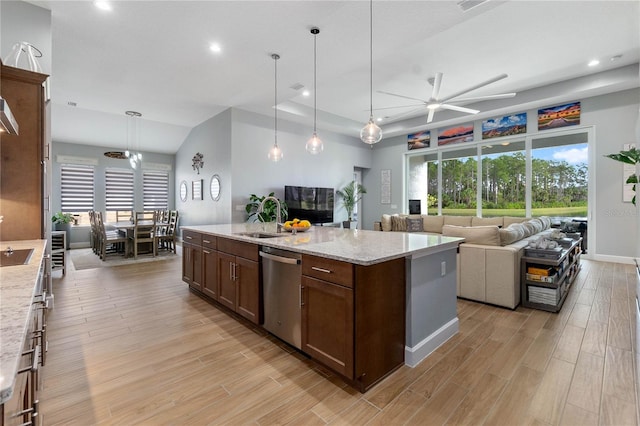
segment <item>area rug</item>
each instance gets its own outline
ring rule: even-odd
[[[150,262],[164,261],[174,259],[181,256],[181,247],[178,245],[176,254],[166,250],[158,251],[158,255],[154,257],[149,254],[139,255],[137,259],[132,258],[127,258],[117,255],[108,255],[103,262],[98,255],[94,254],[91,248],[73,249],[68,251],[67,255],[76,270],[92,269],[104,267],[109,267]]]

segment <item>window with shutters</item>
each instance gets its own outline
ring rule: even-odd
[[[124,212],[132,212],[134,209],[134,198],[135,194],[134,189],[134,171],[130,169],[122,169],[110,168],[105,170],[105,197],[106,217],[108,222],[114,222],[118,220],[116,214],[117,211]]]
[[[143,171],[143,206],[145,211],[154,210],[161,210],[168,209],[169,187],[169,176],[167,172],[153,171]]]
[[[93,166],[87,166],[65,164],[61,166],[61,178],[60,182],[61,198],[61,212],[70,213],[77,217],[79,224],[88,224],[88,211],[94,209],[94,176],[95,172]]]

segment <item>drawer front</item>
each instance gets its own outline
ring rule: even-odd
[[[202,246],[206,248],[213,249],[213,250],[217,249],[217,237],[206,234],[202,234]]]
[[[182,236],[183,242],[185,242],[200,246],[202,245],[202,234],[198,232],[187,230],[183,230],[182,232]]]
[[[255,261],[259,261],[258,246],[257,244],[250,243],[244,242],[223,238],[217,238],[217,250],[234,255],[247,259]]]
[[[346,287],[353,288],[354,266],[350,263],[308,255],[303,255],[302,260],[302,271],[303,275],[317,278],[326,281],[341,285]]]

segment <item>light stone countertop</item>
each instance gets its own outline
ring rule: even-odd
[[[181,230],[189,230],[258,244],[362,265],[366,266],[394,259],[412,256],[417,257],[457,247],[465,239],[454,237],[447,237],[436,234],[374,231],[364,230],[355,230],[330,227],[312,226],[309,230],[295,234],[283,230],[279,236],[272,238],[261,238],[239,235],[244,232],[263,232],[276,235],[275,223],[251,223],[190,226],[181,226]]]
[[[11,398],[19,365],[24,342],[27,335],[33,304],[33,300],[37,286],[41,262],[45,251],[46,240],[25,240],[23,241],[8,241],[0,242],[0,250],[5,251],[10,245],[14,250],[31,248],[35,249],[27,265],[9,266],[0,267],[0,405]]]

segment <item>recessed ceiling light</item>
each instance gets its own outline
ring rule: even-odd
[[[310,95],[310,91],[306,89],[302,92],[302,95],[305,97],[309,97]]]
[[[69,106],[76,107],[77,105],[77,103],[73,101],[68,101],[67,104]]]
[[[110,11],[112,10],[112,6],[111,5],[108,1],[104,0],[95,0],[94,3],[95,6],[99,9],[105,11]]]
[[[621,59],[623,55],[622,54],[618,54],[613,56],[610,58],[610,61],[613,61],[611,62]]]
[[[209,47],[212,52],[216,53],[220,53],[222,49],[221,50],[221,46],[217,43],[211,43]]]
[[[382,117],[379,117],[375,120],[379,122],[383,121],[383,118]]]
[[[594,60],[591,60],[588,64],[589,67],[593,67],[599,65],[600,63],[600,61],[596,59],[592,59]]]

